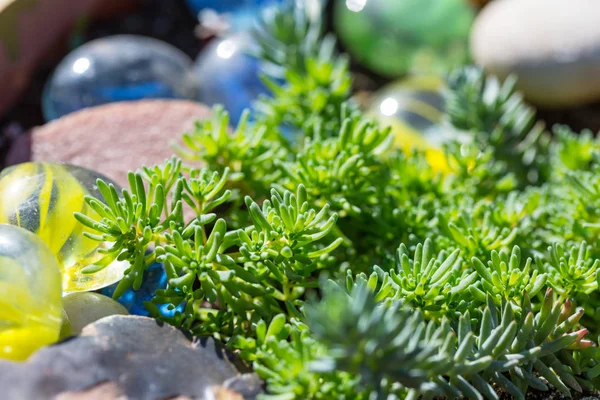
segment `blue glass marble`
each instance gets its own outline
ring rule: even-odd
[[[78,110],[85,108],[113,102],[135,100],[147,98],[166,98],[193,99],[195,95],[194,81],[191,72],[192,60],[175,47],[155,39],[132,35],[116,35],[89,42],[71,52],[58,66],[45,87],[43,98],[43,107],[44,117],[49,121]]]
[[[221,104],[229,112],[232,125],[236,125],[244,109],[249,108],[259,95],[268,93],[268,90],[259,78],[260,70],[259,60],[247,54],[251,42],[247,35],[239,34],[215,40],[203,50],[195,61],[194,70],[198,88],[198,101],[211,106],[217,104]]]
[[[242,31],[247,29],[252,26],[263,11],[268,8],[282,3],[286,0],[186,0],[188,7],[195,16],[199,16],[201,12],[210,10],[224,16],[228,23],[229,27],[232,31]]]
[[[139,290],[128,289],[117,301],[123,305],[127,309],[130,314],[135,315],[149,316],[149,311],[145,308],[144,303],[151,300],[154,296],[155,291],[159,289],[165,289],[167,285],[167,276],[161,263],[154,263],[145,272],[143,282]],[[163,316],[171,317],[178,311],[182,311],[183,305],[172,310],[168,310],[168,305],[159,305],[158,308]],[[112,297],[118,284],[118,282],[101,290],[100,293],[108,297]]]

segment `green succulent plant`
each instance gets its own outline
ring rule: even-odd
[[[247,112],[237,127],[229,129],[227,113],[220,108],[185,135],[174,159],[129,174],[129,187],[120,192],[100,180],[97,185],[107,204],[91,197],[84,199],[98,213],[95,219],[77,213],[76,218],[93,231],[88,238],[115,243],[100,262],[85,271],[93,274],[116,259],[131,263],[114,295],[142,286],[145,270],[157,260],[163,265],[169,281],[146,305],[154,316],[199,335],[212,335],[238,354],[265,382],[265,399],[333,399],[500,398],[502,394],[524,399],[530,391],[556,390],[566,397],[576,392],[596,393],[600,386],[600,354],[596,340],[600,332],[599,266],[600,262],[600,183],[599,144],[588,131],[578,136],[565,127],[556,127],[551,135],[535,117],[535,111],[521,100],[511,79],[501,84],[474,67],[456,71],[449,79],[444,129],[462,132],[462,139],[445,146],[448,172],[433,168],[420,150],[404,153],[392,145],[393,132],[365,116],[352,102],[347,58],[337,53],[332,38],[325,35],[321,19],[297,2],[267,14],[256,34],[271,96],[262,98],[251,121]],[[158,304],[180,309],[171,318],[161,315]]]

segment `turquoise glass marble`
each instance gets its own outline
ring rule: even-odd
[[[185,0],[190,10],[195,16],[199,16],[203,12],[210,10],[217,13],[226,18],[230,29],[233,31],[244,31],[253,26],[257,22],[258,18],[263,11],[268,8],[282,3],[286,0]]]
[[[38,348],[58,341],[61,325],[62,316],[61,297],[61,272],[55,257],[48,247],[39,237],[28,231],[17,226],[0,224],[0,358],[15,360],[24,360]]]
[[[266,94],[268,90],[259,78],[260,70],[259,61],[247,53],[252,43],[247,35],[238,34],[215,40],[204,49],[197,58],[194,65],[194,72],[198,87],[198,101],[211,106],[220,103],[230,115],[230,121],[233,125],[237,124],[244,109],[251,108],[252,104],[260,94]]]
[[[114,102],[154,98],[194,99],[195,88],[191,70],[192,61],[183,52],[168,44],[155,39],[132,35],[117,35],[91,41],[73,51],[59,64],[46,85],[42,102],[44,117],[49,121],[81,109]]]
[[[144,305],[145,302],[151,301],[154,296],[156,290],[166,289],[168,279],[161,263],[154,263],[145,271],[143,281],[141,286],[138,290],[128,289],[117,301],[122,304],[129,313],[136,315],[149,316],[150,314]],[[167,305],[157,305],[161,314],[168,317],[172,316],[178,311],[183,311],[183,305],[174,309],[169,309]],[[101,293],[106,296],[112,297],[116,289],[117,283],[102,289]]]
[[[427,72],[444,72],[467,61],[468,55],[468,37],[474,17],[474,11],[467,0],[335,0],[334,13],[334,26],[344,46],[352,56],[365,66],[375,72],[388,77],[399,77],[410,71]]]
[[[100,260],[103,256],[100,250],[109,247],[111,243],[100,243],[83,236],[89,230],[75,219],[74,213],[79,212],[95,219],[99,218],[96,213],[83,199],[87,194],[102,199],[97,187],[96,180],[100,178],[107,182],[112,183],[109,179],[93,171],[78,166],[47,163],[28,162],[4,169],[0,175],[0,223],[15,225],[34,233],[46,244],[57,259],[63,275],[63,289],[67,292],[94,290],[111,284],[121,279],[124,271],[128,266],[127,262],[115,261],[103,270],[93,274],[83,274],[82,269]]]

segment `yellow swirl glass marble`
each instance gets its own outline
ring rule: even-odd
[[[14,226],[1,224],[0,229],[0,357],[15,360],[23,360],[40,347],[56,342],[59,337],[62,315],[61,272],[55,257],[48,247],[39,237],[24,229]]]
[[[85,267],[95,263],[104,256],[98,250],[108,247],[109,243],[100,244],[84,236],[86,228],[74,218],[74,212],[80,212],[93,218],[98,216],[84,201],[84,195],[90,195],[102,199],[96,185],[97,177],[109,182],[107,178],[90,170],[78,166],[47,163],[28,162],[5,169],[0,175],[0,223],[20,226],[38,235],[56,256],[63,274],[63,291],[71,292],[95,290],[109,285],[121,279],[124,271],[128,266],[126,262],[114,262],[104,269],[94,274],[84,274],[80,271]]]
[[[447,161],[441,146],[449,140],[456,138],[454,133],[441,127],[445,104],[441,91],[443,87],[443,81],[440,77],[429,75],[427,76],[413,76],[387,85],[374,94],[367,112],[376,118],[385,126],[391,126],[395,136],[395,144],[409,154],[414,148],[425,151],[427,158],[434,169],[444,172],[448,170]]]

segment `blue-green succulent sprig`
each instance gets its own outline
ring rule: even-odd
[[[358,377],[344,371],[329,371],[324,373],[316,370],[313,364],[319,361],[328,351],[327,346],[315,340],[306,324],[296,319],[286,323],[286,315],[280,314],[274,318],[270,323],[266,323],[262,320],[255,325],[256,337],[252,338],[237,336],[230,341],[232,347],[239,350],[240,357],[252,364],[254,370],[266,381],[269,388],[269,393],[262,396],[263,399],[274,400],[285,398],[319,399],[332,398],[349,400],[354,399],[364,400],[369,399],[369,392],[361,391],[358,385]]]
[[[380,398],[390,398],[387,381],[397,382],[408,391],[407,398],[432,398],[438,396],[498,399],[497,391],[487,382],[493,382],[514,397],[523,399],[528,389],[548,390],[548,383],[569,396],[570,390],[581,391],[581,384],[574,376],[578,371],[558,359],[571,348],[584,349],[589,348],[585,330],[572,331],[582,314],[580,310],[572,310],[567,303],[554,302],[551,291],[547,292],[539,312],[532,312],[528,296],[524,294],[520,309],[524,311],[517,314],[509,302],[498,306],[488,297],[481,319],[474,325],[468,311],[454,323],[446,318],[439,322],[427,322],[419,311],[404,307],[399,301],[386,300],[380,303],[364,279],[354,284],[349,293],[332,283],[333,289],[326,289],[325,297],[321,304],[307,307],[308,325],[320,342],[327,344],[330,350],[316,365],[318,371],[345,371],[360,375],[362,388],[376,394]]]

